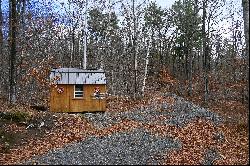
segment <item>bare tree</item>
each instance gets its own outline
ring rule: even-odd
[[[10,54],[9,61],[10,65],[9,76],[9,99],[10,103],[15,103],[16,101],[16,93],[15,89],[16,85],[15,80],[15,72],[16,54],[16,35],[17,31],[16,26],[17,20],[16,7],[17,3],[16,0],[10,0],[9,2],[10,6],[9,17],[9,36]]]
[[[135,0],[133,0],[132,5],[133,5],[132,8],[133,12],[132,10],[133,14],[133,46],[134,62],[134,98],[136,97],[137,93],[137,55],[136,48],[137,50],[136,45],[137,40],[136,37],[136,23],[135,8]]]
[[[3,23],[2,8],[2,0],[0,0],[0,57],[1,55],[3,50]],[[1,57],[0,58],[3,59]]]
[[[206,25],[206,18],[207,12],[206,14],[207,4],[207,0],[204,0],[203,2],[203,6],[202,10],[203,8],[202,23],[202,31],[203,47],[203,60],[204,76],[204,83],[205,87],[204,92],[204,98],[205,102],[207,101],[208,97],[208,69],[207,65],[208,59],[208,51],[207,40],[206,27],[205,29]]]
[[[247,71],[246,69],[247,86],[246,94],[247,100],[248,102],[249,94],[249,0],[242,0],[243,12],[244,27],[245,41],[246,46],[245,53],[246,61],[247,65],[246,63],[246,67]],[[248,108],[249,106],[249,101],[248,103]]]

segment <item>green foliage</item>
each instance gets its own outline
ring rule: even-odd
[[[175,52],[178,54],[175,56],[183,56],[183,54],[187,53],[187,52],[186,48],[191,49],[193,49],[189,46],[192,45],[192,47],[197,49],[201,47],[202,43],[201,24],[201,17],[198,13],[198,4],[195,4],[194,0],[192,0],[180,1],[180,0],[175,2],[170,10],[171,12],[171,18],[172,26],[176,27],[176,38],[175,40],[177,45],[180,45],[175,48]]]
[[[18,111],[20,112],[0,112],[0,118],[3,119],[10,120],[14,122],[18,122],[17,123],[26,121],[30,119],[30,115],[28,113],[22,112]]]
[[[157,29],[161,28],[164,23],[163,17],[165,16],[164,10],[157,6],[158,5],[154,2],[151,2],[147,8],[146,7],[146,12],[144,17],[145,23],[146,26],[151,27],[154,29],[159,28]]]
[[[118,25],[118,19],[115,13],[114,12],[108,13],[103,13],[97,8],[93,8],[95,9],[90,10],[89,15],[90,15],[90,19],[88,21],[88,29],[90,30],[91,34],[94,34],[96,38],[100,37],[104,37],[107,35],[107,31],[109,30],[112,31],[119,28]]]

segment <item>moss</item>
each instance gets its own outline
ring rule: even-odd
[[[17,123],[26,121],[30,119],[30,115],[28,113],[22,112],[18,111],[20,112],[1,112],[0,114],[0,118],[13,121],[13,122],[17,122]]]
[[[14,136],[12,134],[5,132],[1,130],[0,131],[0,144],[2,144],[1,148],[0,149],[0,153],[8,153],[11,147],[14,143]]]

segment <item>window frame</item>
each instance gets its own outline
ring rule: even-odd
[[[78,99],[78,98],[83,98],[84,97],[84,87],[83,87],[83,84],[76,84],[74,85],[74,98]],[[76,86],[81,86],[82,87],[82,91],[76,91]],[[81,95],[81,96],[76,96],[76,95]],[[80,94],[76,94],[76,93],[80,93]],[[82,94],[82,95],[81,94]]]

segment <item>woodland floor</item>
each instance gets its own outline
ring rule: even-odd
[[[81,114],[54,113],[46,111],[38,111],[22,105],[8,106],[5,102],[0,100],[0,165],[6,165],[17,164],[34,156],[44,154],[51,149],[62,147],[67,144],[83,140],[91,135],[102,136],[112,133],[138,127],[138,123],[125,120],[104,129],[98,129]],[[200,164],[206,148],[211,148],[216,147],[222,156],[219,160],[215,160],[212,164],[219,165],[245,165],[249,164],[249,139],[248,112],[247,105],[240,102],[225,100],[222,104],[222,100],[214,100],[207,103],[206,107],[212,112],[216,112],[221,116],[225,118],[225,122],[216,127],[212,124],[203,120],[189,122],[187,126],[181,129],[172,126],[162,125],[152,125],[146,126],[150,131],[155,132],[161,135],[169,134],[181,140],[183,144],[182,149],[177,151],[173,151],[165,157],[161,164]],[[176,102],[171,97],[165,98],[159,95],[159,91],[154,90],[150,91],[143,99],[139,99],[135,101],[122,98],[108,98],[108,102],[107,111],[116,112],[138,108],[147,105],[148,101],[153,99],[155,103],[165,102],[170,103]],[[219,143],[213,141],[214,133],[219,131],[223,133],[226,141]],[[185,99],[193,102],[198,105],[203,106],[200,96],[190,97],[184,95]],[[161,93],[166,89],[160,89]]]

